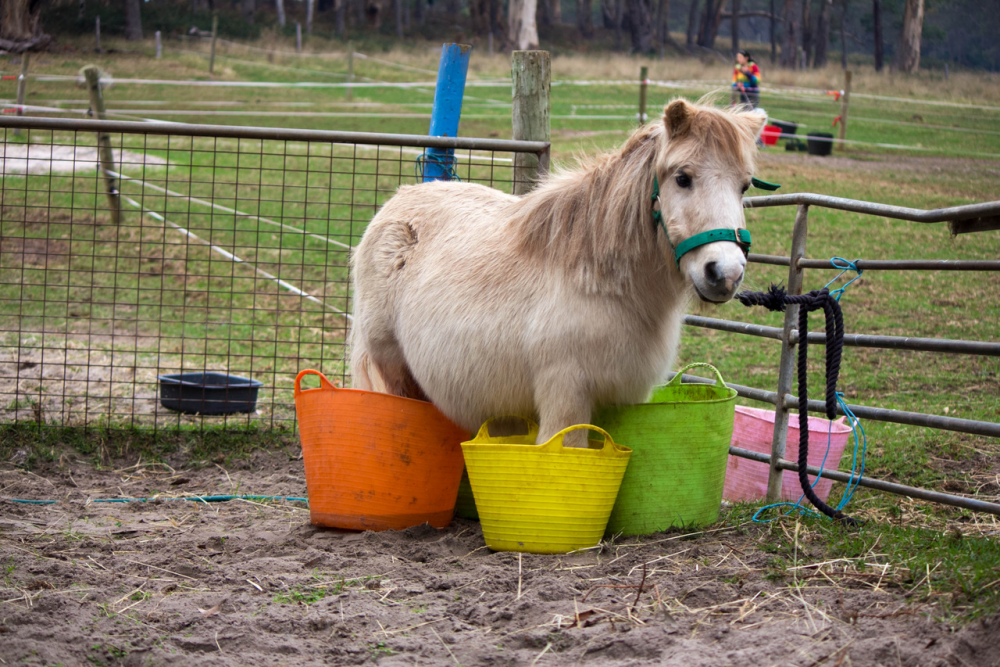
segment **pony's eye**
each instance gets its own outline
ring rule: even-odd
[[[688,174],[684,173],[680,173],[675,179],[678,186],[682,188],[690,188],[692,184],[692,179]]]
[[[744,184],[742,187],[741,191],[742,193],[746,193],[748,190],[750,186],[750,184]]]

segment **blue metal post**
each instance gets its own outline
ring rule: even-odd
[[[436,86],[429,135],[437,136],[457,137],[464,91],[472,46],[467,45],[452,44],[443,45]],[[423,162],[423,181],[450,180],[449,172],[454,168],[454,149],[428,148],[421,158]]]

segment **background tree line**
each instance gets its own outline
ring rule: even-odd
[[[492,34],[498,48],[535,48],[541,40],[572,50],[574,45],[662,55],[670,52],[729,59],[734,51],[753,41],[758,62],[771,58],[783,68],[824,67],[833,55],[845,64],[848,54],[866,54],[879,71],[887,66],[914,73],[923,59],[1000,71],[1000,6],[977,0],[147,0],[0,0],[0,47],[15,51],[44,46],[44,33],[74,34],[93,29],[93,18],[100,14],[105,32],[141,40],[144,28],[172,33],[183,32],[195,24],[205,28],[212,12],[218,12],[224,34],[251,39],[267,24],[290,30],[296,19],[308,30],[345,37],[374,34],[454,38],[457,30],[482,37]]]

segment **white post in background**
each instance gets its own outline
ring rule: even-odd
[[[162,59],[162,53],[161,32],[156,30],[155,35],[155,55],[156,59]]]
[[[301,53],[302,47],[302,36],[301,23],[296,20],[296,51]]]
[[[312,34],[313,19],[315,0],[306,0],[306,30],[308,36]]]

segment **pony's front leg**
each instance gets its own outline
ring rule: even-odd
[[[563,429],[573,425],[589,423],[592,407],[590,394],[585,391],[583,382],[574,382],[570,373],[554,373],[541,379],[536,385],[535,400],[539,415],[539,433],[536,443],[540,444],[546,442]],[[582,430],[572,432],[565,437],[564,446],[586,448],[587,444],[587,431]]]

